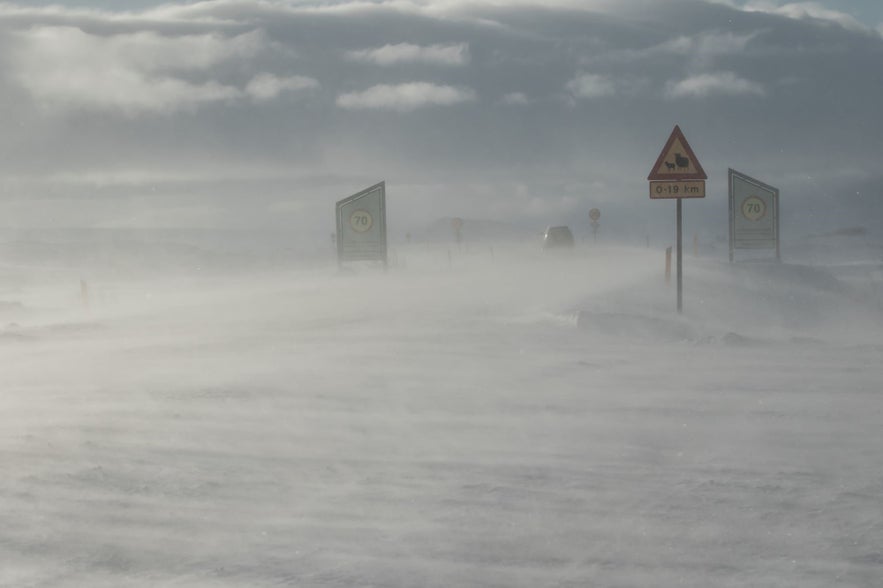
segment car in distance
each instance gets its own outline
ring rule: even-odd
[[[568,226],[554,226],[546,229],[543,241],[543,249],[546,250],[550,249],[571,248],[574,246],[574,238],[571,231]]]

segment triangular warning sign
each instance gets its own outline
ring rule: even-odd
[[[652,180],[706,180],[707,176],[678,125],[675,127],[647,179]]]

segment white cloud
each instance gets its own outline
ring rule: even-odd
[[[236,87],[213,80],[196,81],[177,76],[176,72],[200,72],[236,57],[251,58],[262,46],[262,36],[258,33],[249,33],[230,38],[214,35],[199,35],[168,37],[151,32],[126,33],[104,37],[90,34],[74,27],[40,27],[16,34],[18,43],[8,56],[14,79],[35,98],[43,104],[63,109],[115,109],[131,114],[146,112],[165,113],[191,108],[201,104],[235,99],[242,93]]]
[[[766,0],[759,0],[748,3],[742,9],[751,12],[761,12],[779,15],[798,20],[805,19],[814,19],[827,21],[835,23],[847,29],[865,32],[873,30],[849,14],[828,8],[817,2],[793,2],[780,6]]]
[[[269,73],[262,73],[255,76],[246,86],[245,91],[250,96],[256,101],[265,101],[275,99],[282,93],[317,88],[319,85],[318,81],[313,78],[302,76],[279,77]]]
[[[501,100],[503,104],[509,105],[520,106],[529,104],[531,102],[527,95],[522,92],[512,92],[504,95]]]
[[[438,44],[423,46],[406,43],[390,44],[378,48],[350,51],[346,53],[346,57],[353,61],[376,64],[382,66],[387,66],[405,63],[420,63],[449,66],[467,65],[470,61],[469,45],[465,43],[444,45]]]
[[[745,52],[749,43],[758,36],[757,32],[742,34],[733,33],[717,30],[712,30],[693,35],[681,35],[656,45],[639,49],[628,49],[605,52],[587,59],[585,63],[603,62],[632,63],[657,59],[661,56],[678,56],[679,60],[683,57],[687,58],[690,64],[697,67],[708,67],[720,56],[735,55]]]
[[[218,34],[174,36],[165,36],[149,31],[101,36],[87,33],[79,28],[63,26],[43,26],[19,33],[21,57],[28,60],[27,65],[45,69],[57,66],[69,67],[83,61],[89,62],[81,65],[91,68],[111,69],[125,66],[147,72],[168,71],[189,71],[205,69],[236,57],[249,58],[254,56],[267,44],[262,32],[254,31],[229,38]]]
[[[738,34],[719,31],[710,31],[690,37],[681,37],[678,42],[674,44],[669,48],[673,53],[690,56],[697,65],[704,66],[711,64],[717,57],[738,54],[744,52],[749,42],[756,37],[758,33]]]
[[[337,99],[337,105],[345,109],[368,109],[391,110],[405,112],[428,106],[453,105],[473,101],[477,98],[472,89],[420,82],[413,82],[396,85],[376,85],[364,91],[342,94]]]
[[[473,12],[480,13],[495,9],[528,9],[532,8],[592,11],[616,9],[621,0],[420,0],[300,0],[293,1],[267,0],[221,0],[209,1],[203,0],[191,4],[169,3],[149,11],[149,15],[166,18],[189,18],[220,14],[238,7],[244,7],[269,12],[296,14],[329,14],[344,15],[376,10],[384,10],[402,13],[445,17]]]
[[[88,33],[79,28],[64,26],[44,26],[17,33],[13,36],[14,45],[6,57],[13,79],[42,105],[57,110],[110,110],[132,115],[147,113],[164,114],[193,109],[208,103],[227,102],[250,97],[257,101],[270,100],[283,92],[318,86],[316,79],[297,76],[282,78],[266,73],[254,77],[244,89],[211,77],[218,67],[237,61],[249,62],[269,46],[262,32],[255,31],[231,37],[216,34],[166,36],[150,31],[102,36]]]
[[[764,88],[758,83],[742,78],[731,72],[720,72],[692,76],[678,82],[668,82],[665,93],[668,98],[681,98],[686,97],[701,98],[713,95],[752,95],[761,96],[765,94]]]
[[[589,99],[598,98],[608,96],[615,94],[616,90],[615,86],[612,81],[604,76],[594,74],[584,73],[569,81],[566,86],[571,95],[576,98]]]

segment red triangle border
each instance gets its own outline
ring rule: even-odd
[[[690,180],[706,180],[707,176],[699,161],[678,125],[676,125],[655,163],[647,179],[651,181],[669,180],[673,181]],[[662,165],[665,157],[672,145],[676,140],[680,140],[688,157],[692,160],[696,168],[697,172],[674,175],[666,174],[660,174],[658,171]]]

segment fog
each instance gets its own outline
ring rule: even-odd
[[[870,0],[800,2],[740,0],[188,0],[0,2],[0,477],[0,587],[644,587],[877,587],[883,584],[883,173],[882,9]],[[676,124],[686,139],[662,160],[675,171],[663,180],[705,182],[680,169],[707,171],[706,196],[683,201],[683,310],[677,311],[677,263],[666,271],[666,250],[675,246],[675,202],[648,199],[647,174]],[[731,167],[779,190],[744,188],[740,228],[779,248],[730,251],[728,172]],[[385,201],[367,199],[335,219],[335,203],[372,185],[383,186]],[[574,238],[555,243],[543,232],[566,225]],[[386,261],[341,259],[384,250]]]
[[[0,280],[3,479],[0,584],[7,586],[408,586],[729,585],[872,586],[880,577],[881,367],[883,268],[878,264],[744,262],[731,265],[713,248],[685,255],[685,312],[676,314],[673,285],[665,282],[663,250],[580,240],[572,251],[542,251],[537,241],[396,244],[388,271],[372,263],[336,265],[331,250],[310,260],[285,259],[259,264],[260,256],[207,245],[187,248],[153,237],[142,248],[90,245],[74,260],[58,234],[3,265]],[[840,241],[843,260],[852,251]]]

